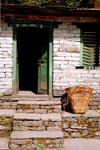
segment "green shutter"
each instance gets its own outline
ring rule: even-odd
[[[94,31],[88,30],[84,30],[83,35],[83,63],[82,61],[83,66],[94,66],[95,64],[95,60],[94,62],[95,57],[95,53],[96,41],[96,32]]]

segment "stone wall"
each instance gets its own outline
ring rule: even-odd
[[[0,93],[3,93],[5,95],[11,95],[12,93],[12,61],[13,53],[12,55],[13,51],[13,29],[12,27],[8,27],[7,23],[5,23],[2,19],[1,24],[1,29],[0,44],[1,47],[0,52]]]
[[[93,105],[91,105],[93,100],[93,98],[91,98],[90,107],[92,109],[100,109],[100,67],[90,68],[91,67],[87,68],[86,67],[82,69],[76,68],[78,66],[79,68],[80,64],[80,43],[81,37],[80,39],[81,34],[81,30],[75,25],[70,22],[66,22],[64,23],[59,25],[58,28],[54,29],[53,36],[53,95],[56,96],[60,96],[65,93],[65,88],[69,87],[70,86],[77,86],[81,84],[85,84],[89,86],[90,87],[94,88],[93,94],[94,92],[94,97],[95,101],[94,101]]]
[[[54,150],[52,149],[57,150],[61,150],[59,149],[64,150],[63,145],[64,140],[59,138],[57,139],[52,139],[54,138],[50,139],[51,138],[47,139],[47,138],[42,139],[36,138],[34,139],[28,139],[20,140],[16,139],[14,140],[10,140],[9,148],[12,149],[34,149],[32,150],[38,149],[42,149],[51,150],[49,149]]]
[[[0,115],[0,137],[5,137],[10,136],[10,135],[12,131],[13,118],[11,117],[1,117]]]
[[[93,110],[90,110],[89,112],[89,110],[85,113],[87,114],[73,114],[66,112],[62,114],[62,128],[63,134],[65,138],[99,138],[100,140],[100,112],[97,112]]]

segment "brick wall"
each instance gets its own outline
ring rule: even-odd
[[[7,23],[4,23],[2,20],[1,25],[1,29],[0,44],[1,45],[0,52],[0,93],[2,93],[6,95],[8,95],[12,94],[12,60],[13,44],[13,29],[12,27],[8,27]]]
[[[91,87],[94,88],[94,92],[93,90],[95,100],[93,106],[92,103],[93,99],[91,97],[90,108],[93,109],[100,109],[100,68],[93,68],[75,69],[77,68],[75,67],[80,65],[80,40],[81,40],[80,36],[80,32],[81,32],[79,28],[76,27],[78,26],[65,22],[67,23],[60,24],[57,29],[54,29],[53,36],[53,95],[56,96],[60,96],[65,93],[65,88],[69,87],[70,86],[76,86],[80,84],[86,84]]]

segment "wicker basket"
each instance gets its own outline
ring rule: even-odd
[[[88,105],[90,101],[91,95],[93,98],[93,102],[94,100],[94,98],[92,93],[93,89],[93,88],[88,87],[85,83],[85,85],[81,84],[79,86],[75,87],[69,87],[65,89],[68,96],[68,99],[70,102],[72,110],[74,113],[85,113],[88,107]]]

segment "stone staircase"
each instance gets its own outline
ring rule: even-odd
[[[9,147],[11,149],[30,149],[35,150],[39,148],[47,150],[63,150],[63,138],[95,138],[100,139],[100,110],[89,110],[84,114],[74,114],[67,111],[66,112],[62,111],[61,110],[61,105],[60,98],[39,97],[39,98],[33,97],[35,98],[22,98],[16,97],[14,98],[4,98],[0,99],[0,136],[3,137],[10,136]]]
[[[13,118],[13,130],[10,137],[9,148],[12,149],[33,149],[33,150],[37,149],[40,145],[41,149],[45,149],[46,148],[47,150],[51,149],[52,150],[59,150],[64,149],[63,146],[64,140],[63,142],[62,124],[61,111],[61,107],[60,100],[56,99],[41,99],[40,101],[40,98],[36,99],[28,98],[20,99],[17,99],[16,112]]]

